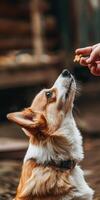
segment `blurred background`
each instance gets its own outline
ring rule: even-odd
[[[89,70],[85,67],[83,67],[78,64],[73,62],[76,48],[83,47],[90,45],[95,44],[100,42],[100,0],[45,0],[0,0],[0,200],[11,199],[15,194],[15,189],[17,185],[21,169],[22,159],[24,156],[28,145],[28,141],[19,127],[7,120],[6,114],[10,112],[18,111],[30,105],[34,97],[41,89],[50,87],[62,70],[62,69],[67,68],[74,74],[80,91],[78,96],[75,101],[74,115],[84,138],[85,158],[81,166],[85,169],[86,178],[91,186],[91,187],[95,189],[95,200],[100,200],[99,188],[100,184],[100,103],[100,77],[96,77],[90,74]]]

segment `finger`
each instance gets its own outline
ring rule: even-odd
[[[87,57],[81,57],[80,60],[80,65],[87,66],[88,66],[87,61],[86,63]]]
[[[91,63],[94,62],[95,58],[96,58],[96,54],[95,50],[91,52],[90,56],[87,60],[87,63]]]
[[[100,63],[100,60],[98,60],[96,61],[95,62],[99,67]]]
[[[89,46],[88,47],[76,49],[75,53],[77,54],[88,55],[91,53],[92,49],[92,48],[93,47]]]
[[[87,60],[87,63],[92,63],[99,59],[100,55],[100,51],[99,53],[100,49],[100,47],[95,48],[91,53],[90,56]]]
[[[98,63],[97,66],[97,71],[99,74],[100,70],[100,63]]]
[[[90,64],[88,64],[88,67],[91,73],[91,74],[95,75],[96,73],[96,69],[95,71],[96,67],[97,66]]]
[[[93,49],[99,45],[100,45],[100,43],[96,43],[98,44],[93,45],[92,48]]]
[[[100,67],[98,70],[98,67],[92,66],[90,69],[91,73],[96,76],[100,76]]]
[[[96,70],[97,69],[93,66],[92,66],[90,71],[93,75],[97,76],[100,75]]]
[[[88,67],[91,72],[91,69],[93,65],[89,64],[88,63]]]
[[[88,64],[88,68],[91,69],[93,67],[95,67],[97,69],[95,70],[99,72],[100,70],[100,62],[98,63],[96,62],[92,64]]]

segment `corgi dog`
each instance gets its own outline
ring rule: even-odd
[[[15,122],[20,125],[25,134],[29,137],[29,146],[24,159],[23,164],[21,176],[17,190],[15,200],[70,200],[74,199],[79,200],[93,200],[93,190],[89,187],[84,178],[83,172],[79,165],[80,161],[84,158],[82,143],[82,137],[76,125],[72,112],[73,108],[73,104],[76,91],[76,85],[75,80],[72,74],[66,69],[62,71],[62,72],[54,84],[50,89],[43,89],[34,99],[30,107],[27,108],[20,112],[11,113],[7,115],[8,119]]]

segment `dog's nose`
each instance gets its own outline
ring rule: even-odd
[[[71,77],[71,73],[66,69],[65,68],[62,72],[62,76],[65,77]]]

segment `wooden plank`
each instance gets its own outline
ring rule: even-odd
[[[16,17],[14,18],[21,16],[25,16],[29,15],[30,8],[29,5],[29,1],[27,4],[26,1],[23,5],[20,3],[12,3],[8,2],[10,3],[3,1],[2,3],[0,0],[0,17],[4,17],[2,16],[7,17]]]
[[[24,36],[22,37],[13,37],[3,38],[1,39],[0,37],[0,50],[12,50],[27,49],[32,49],[32,37],[30,36],[31,37],[27,36],[29,37],[25,36]],[[50,38],[49,39],[49,40],[45,38],[44,41],[44,45],[45,49],[49,49],[47,50],[54,48],[57,44],[58,46],[59,40],[59,39],[57,36],[56,38],[54,37]]]
[[[26,38],[27,37],[20,38],[22,37],[17,38],[13,37],[12,38],[8,38],[2,39],[4,38],[0,39],[0,49],[3,50],[9,50],[16,49],[14,50],[18,49],[16,50],[21,49],[27,49],[32,48],[31,40],[32,39],[28,37]]]
[[[45,83],[49,85],[49,83],[52,83],[57,76],[59,71],[58,69],[54,68],[54,66],[52,66],[48,68],[47,67],[41,66],[42,67],[37,70],[33,70],[32,68],[28,70],[29,69],[25,70],[26,69],[22,70],[19,69],[19,70],[8,71],[0,73],[0,88],[4,89],[5,88],[19,87],[23,86],[32,85],[39,83]],[[50,75],[50,74],[52,74],[51,78]],[[43,69],[44,67],[44,71]]]
[[[13,151],[25,150],[28,146],[28,141],[19,139],[17,139],[6,137],[5,138],[1,137],[0,140],[0,153],[3,152],[7,152],[5,153]]]
[[[20,20],[3,19],[0,19],[0,37],[3,36],[1,37],[16,36],[14,37],[25,35],[23,36],[27,35],[25,36],[32,34],[32,28],[31,23],[30,21]],[[56,20],[52,17],[51,16],[47,17],[44,21],[44,27],[45,31],[52,31],[56,30],[57,26],[56,28]]]
[[[18,35],[23,34],[29,34],[31,31],[31,25],[29,21],[19,20],[4,19],[0,19],[0,34],[5,33],[8,35],[11,34],[20,34]]]
[[[0,0],[0,17],[4,17],[2,16],[9,18],[25,17],[28,18],[30,17],[30,12],[31,8],[30,4],[31,0],[27,1],[24,1],[24,3],[21,1],[14,2],[12,3],[8,1],[4,1],[4,0],[1,2]],[[40,12],[45,12],[49,9],[50,5],[50,3],[46,1],[41,1],[43,2],[39,2],[39,8]]]

